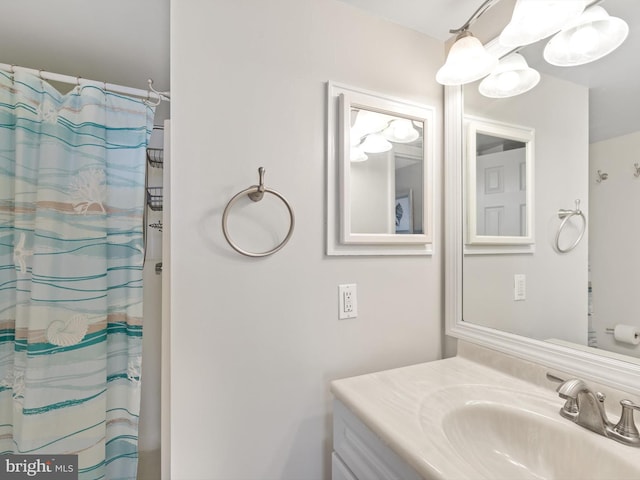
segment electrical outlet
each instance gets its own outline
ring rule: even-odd
[[[339,285],[339,319],[348,319],[357,317],[357,288],[356,284],[347,284],[345,285]]]
[[[522,301],[526,299],[526,275],[522,274],[514,274],[514,301]]]

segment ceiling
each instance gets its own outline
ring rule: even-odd
[[[99,2],[86,0],[13,0],[2,2],[2,14],[0,18],[0,63],[10,64],[143,89],[147,89],[147,79],[154,79],[154,89],[169,90],[169,0],[112,0]]]
[[[448,31],[462,26],[481,4],[484,0],[340,0],[375,15],[424,33],[443,42],[452,36]]]
[[[624,44],[617,50],[608,56],[593,63],[577,67],[564,68],[551,66],[544,61],[541,53],[545,43],[524,49],[531,66],[543,72],[590,87],[590,138],[593,142],[640,130],[640,80],[640,63],[637,59],[637,54],[640,50],[640,3],[636,0],[604,0],[601,4],[610,14],[624,19],[629,24],[630,32]],[[462,26],[483,2],[483,0],[340,0],[356,7],[426,34],[434,38],[444,41],[452,36],[447,30]]]
[[[169,20],[170,0],[112,0],[100,3],[88,0],[16,0],[3,2],[0,20],[0,62],[145,89],[148,77],[154,80],[154,87],[160,90],[169,90]],[[640,2],[628,0],[605,0],[602,4],[614,15],[624,18],[630,26],[630,35],[621,48],[609,56],[586,66],[569,68],[553,74],[590,87],[592,141],[640,129],[640,86],[640,65],[633,53],[640,51]],[[426,34],[443,42],[451,37],[448,29],[460,27],[481,4],[483,0],[341,0],[356,7]],[[532,60],[532,65],[542,72],[552,68],[543,61]],[[605,80],[605,75],[615,73],[615,84]]]

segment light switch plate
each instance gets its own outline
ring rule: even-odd
[[[526,299],[526,275],[522,274],[514,274],[514,301],[522,301]]]

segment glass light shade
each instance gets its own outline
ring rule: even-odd
[[[582,65],[599,59],[609,54],[622,44],[629,34],[629,27],[625,21],[616,17],[611,17],[601,6],[593,6],[587,10],[574,22],[550,40],[544,50],[544,57],[547,62],[556,66],[573,66]]]
[[[496,69],[479,84],[479,91],[483,96],[493,98],[505,98],[518,95],[530,90],[536,86],[540,80],[540,73],[529,67],[524,57],[518,53],[514,53],[502,59]]]
[[[563,29],[567,24],[580,16],[586,6],[585,0],[517,0],[510,22],[502,32],[499,38],[500,44],[509,47],[516,47],[530,44],[547,37]]]
[[[392,149],[392,144],[388,141],[380,134],[375,133],[367,136],[360,146],[363,151],[367,153],[380,153],[388,151]]]
[[[360,137],[364,136],[368,134],[382,131],[387,125],[390,119],[388,115],[367,110],[352,110],[352,119],[355,115],[355,121],[352,120],[353,123],[352,128],[352,132],[357,132]]]
[[[398,119],[392,121],[386,129],[382,133],[385,138],[390,141],[396,143],[409,143],[414,141],[419,137],[419,133],[413,126],[411,121],[406,119]]]
[[[479,40],[467,31],[459,35],[449,52],[446,62],[438,71],[436,75],[436,81],[443,85],[460,85],[473,82],[489,74],[498,65],[498,59],[487,52]]]
[[[361,162],[365,161],[369,158],[368,157],[361,147],[351,147],[350,150],[350,161],[353,162]]]
[[[361,140],[364,135],[360,132],[357,131],[353,129],[351,129],[350,138],[350,146],[352,147],[356,147],[361,144]]]

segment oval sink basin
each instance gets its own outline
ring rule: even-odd
[[[593,434],[572,424],[564,425],[564,419],[557,420],[526,410],[490,403],[477,403],[458,408],[448,413],[443,419],[443,430],[448,439],[465,460],[484,472],[489,478],[528,479],[600,479],[604,480],[619,479],[638,479],[639,470],[620,456],[602,450],[602,445],[591,438]]]
[[[458,462],[463,462],[477,474],[473,477],[495,480],[640,480],[640,466],[631,462],[629,458],[638,458],[636,448],[623,445],[578,426],[557,414],[563,400],[552,402],[547,398],[506,389],[477,386],[467,386],[441,390],[434,398],[425,399],[421,409],[422,429],[440,450],[450,447]],[[434,401],[447,407],[435,411],[428,406]]]

